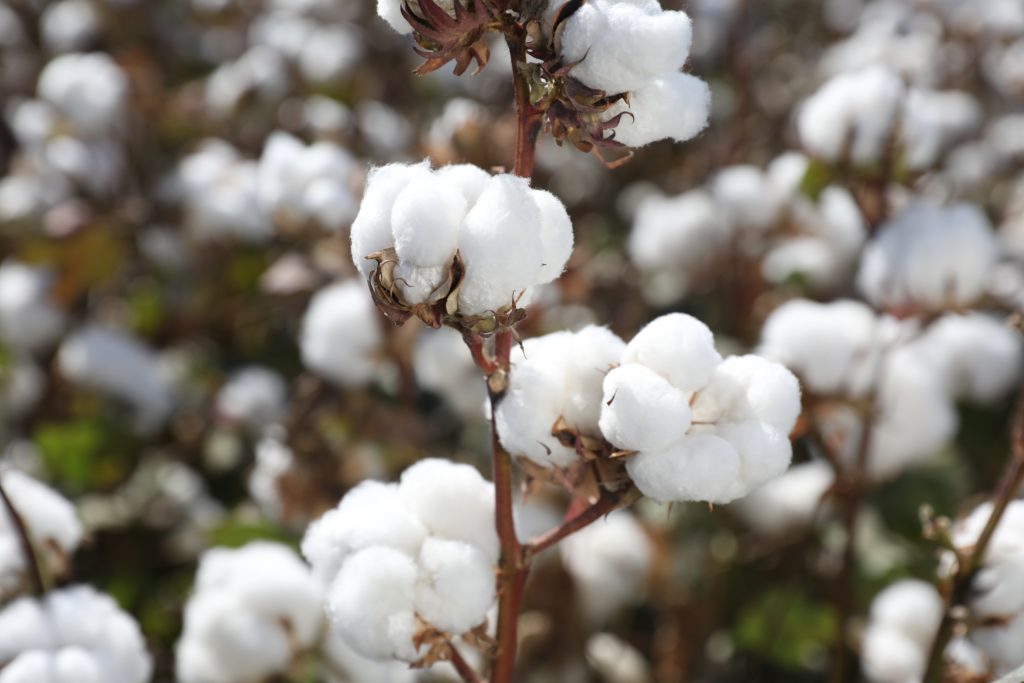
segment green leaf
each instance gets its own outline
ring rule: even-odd
[[[832,169],[826,164],[820,160],[812,159],[809,163],[804,176],[800,184],[800,192],[812,199],[817,199],[820,194],[830,183],[833,177]]]
[[[824,652],[835,639],[837,631],[837,620],[834,610],[830,605],[816,601],[797,588],[783,588],[772,590],[744,608],[739,614],[735,631],[735,640],[738,646],[768,659],[781,666],[791,669],[807,668]]]

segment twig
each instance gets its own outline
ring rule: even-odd
[[[511,56],[514,87],[516,117],[514,162],[513,173],[518,176],[532,178],[537,139],[541,129],[542,121],[539,114],[530,103],[529,85],[518,65],[527,64],[526,45],[526,33],[524,28],[515,24],[507,30],[505,34]]]
[[[468,664],[454,644],[448,641],[449,653],[449,659],[456,671],[465,683],[483,683],[483,681],[473,668]]]
[[[1005,468],[993,498],[992,513],[972,550],[960,557],[945,607],[944,614],[928,657],[928,663],[922,683],[940,683],[945,668],[944,653],[953,633],[956,620],[954,616],[956,608],[966,603],[975,576],[984,558],[988,546],[1005,511],[1024,480],[1024,389],[1017,400],[1011,432],[1011,457]]]
[[[3,477],[0,475],[0,496],[11,520],[14,528],[19,538],[20,544],[25,557],[33,587],[34,594],[38,596],[44,595],[47,589],[47,583],[26,526],[23,519],[14,506],[3,485]]]
[[[565,521],[558,527],[534,539],[524,546],[524,557],[528,560],[537,554],[553,546],[566,537],[582,529],[615,510],[626,498],[631,488],[613,492],[603,490],[598,500],[573,517]]]

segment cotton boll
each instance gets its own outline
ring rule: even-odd
[[[718,206],[726,212],[732,222],[740,227],[756,231],[766,230],[777,222],[782,205],[782,198],[774,191],[766,174],[756,167],[745,165],[726,167],[716,175],[711,184],[711,192]]]
[[[867,679],[875,683],[906,683],[920,680],[924,673],[926,662],[926,653],[920,645],[891,627],[870,625],[865,631],[861,644],[862,662]]]
[[[5,260],[0,266],[0,341],[5,346],[16,351],[31,352],[43,350],[53,344],[62,332],[65,322],[65,314],[50,297],[51,277],[43,270],[11,260]]]
[[[86,136],[101,136],[115,132],[121,126],[124,115],[124,107],[129,85],[127,76],[108,54],[96,52],[87,54],[81,53],[71,53],[59,56],[50,61],[40,74],[37,89],[39,97],[54,106],[71,124],[77,131]]]
[[[905,88],[897,76],[883,66],[874,66],[858,71],[840,74],[832,78],[804,103],[797,116],[797,127],[801,142],[809,153],[830,162],[840,161],[847,149],[853,162],[862,165],[877,161],[891,137],[899,114]]]
[[[736,497],[733,493],[735,484],[741,477],[741,461],[734,447],[724,439],[713,434],[703,433],[686,436],[664,450],[638,453],[627,460],[627,472],[641,492],[659,502],[666,503],[681,501],[706,501],[714,503],[728,503]]]
[[[488,611],[495,599],[495,575],[491,560],[475,546],[462,542],[429,537],[422,546],[418,560],[420,572],[416,586],[414,602],[417,614],[439,629],[453,633],[464,633],[484,622]]]
[[[450,328],[431,329],[427,328],[417,336],[412,353],[412,362],[417,382],[423,388],[438,394],[464,419],[480,419],[483,415],[483,406],[487,399],[486,386],[480,371],[476,366],[461,334]]]
[[[255,445],[255,463],[248,479],[248,493],[266,517],[280,523],[285,515],[286,506],[281,494],[279,483],[282,477],[287,474],[294,464],[294,453],[284,441],[274,436],[265,436]]]
[[[680,313],[672,313],[657,318],[640,330],[626,346],[621,359],[622,364],[638,363],[649,368],[663,377],[676,388],[688,395],[700,389],[706,385],[722,359],[714,346],[713,334],[706,325],[694,317]]]
[[[459,295],[459,311],[469,315],[483,315],[507,307],[530,286],[538,283],[545,256],[540,211],[526,180],[510,175],[494,176],[466,216],[460,237],[459,248],[466,267],[465,279]]]
[[[972,586],[970,605],[973,613],[983,618],[1004,618],[1024,611],[1024,583],[1022,571],[1024,567],[1024,502],[1012,501],[1005,510],[991,538],[982,564]],[[992,514],[992,504],[987,502],[979,506],[968,516],[955,525],[953,531],[953,543],[961,550],[968,550],[975,545]]]
[[[1024,352],[1020,334],[996,318],[980,313],[969,313],[965,315],[947,314],[927,328],[920,337],[904,347],[901,351],[922,360],[931,366],[944,383],[950,396],[981,402],[992,402],[1003,396],[1014,387],[1020,374]]]
[[[541,190],[533,190],[533,196],[541,215],[541,236],[543,247],[543,263],[537,281],[538,285],[554,281],[560,276],[572,252],[573,244],[573,233],[572,224],[564,206],[559,199],[549,192]]]
[[[928,91],[915,88],[908,92],[903,115],[900,134],[903,151],[908,167],[915,170],[926,169],[936,162],[943,151],[952,143],[970,134],[979,127],[983,119],[983,112],[977,101],[969,93],[958,91]]]
[[[403,35],[412,33],[412,27],[404,17],[401,12],[402,3],[401,0],[377,0],[377,12],[379,16],[387,22],[390,27],[398,33]]]
[[[219,390],[215,401],[218,414],[228,419],[245,425],[255,431],[259,431],[282,418],[285,407],[287,388],[282,377],[272,370],[259,366],[249,366],[234,373],[227,383]]]
[[[425,267],[446,265],[450,263],[458,246],[460,226],[467,210],[467,204],[460,190],[436,177],[411,182],[396,196],[392,210],[391,220],[396,252],[402,261]]]
[[[871,606],[869,623],[862,646],[862,656],[869,679],[878,683],[900,683],[920,679],[924,672],[928,652],[939,626],[944,610],[942,598],[934,586],[919,580],[903,580],[892,584],[876,596]]]
[[[759,422],[743,422],[717,426],[715,433],[734,447],[740,459],[740,475],[735,484],[734,491],[735,497],[744,496],[752,490],[783,474],[789,466],[792,456],[792,448],[788,435],[769,425]]]
[[[987,218],[976,206],[961,203],[945,208],[923,200],[906,208],[883,226],[865,250],[857,278],[857,285],[870,301],[876,305],[899,310],[918,309],[933,311],[949,307],[966,307],[983,295],[989,274],[996,263],[999,253],[997,242]]]
[[[453,185],[461,191],[468,207],[474,205],[486,188],[492,176],[484,170],[473,164],[454,164],[441,167],[435,171],[435,176],[444,183]]]
[[[626,344],[618,336],[605,327],[588,325],[565,338],[560,350],[566,372],[566,392],[561,415],[570,427],[582,433],[598,435],[598,422],[602,408],[601,402],[603,381],[606,374],[621,356]]]
[[[129,404],[135,412],[136,428],[142,432],[151,432],[161,427],[174,409],[176,401],[173,388],[164,373],[154,352],[136,338],[116,329],[91,324],[78,330],[64,340],[57,354],[57,364],[62,374],[70,381]]]
[[[314,295],[304,316],[300,336],[300,345],[303,363],[317,374],[344,387],[358,386],[370,383],[378,368],[376,357],[382,337],[378,315],[368,291],[363,283],[350,280],[325,287]]]
[[[744,498],[734,503],[733,507],[746,523],[760,533],[769,536],[777,536],[809,525],[824,496],[835,480],[835,472],[829,464],[821,461],[811,461],[793,466],[776,478],[755,489]]]
[[[402,295],[403,300],[408,304],[413,305],[429,301],[441,285],[446,281],[450,269],[446,266],[426,267],[418,267],[408,262],[403,261],[396,265],[393,272],[395,283]]]
[[[732,356],[716,367],[706,386],[699,392],[693,405],[693,417],[695,421],[707,423],[742,422],[753,420],[764,422],[786,435],[791,431],[801,411],[799,384],[793,374],[782,365],[755,355]]]
[[[88,0],[65,0],[56,4],[50,5],[43,13],[40,19],[40,30],[47,49],[52,52],[68,52],[84,48],[93,40],[99,31],[100,17]]]
[[[630,364],[613,369],[605,377],[603,387],[603,404],[599,424],[601,432],[608,441],[621,449],[641,451],[660,451],[685,435],[690,426],[691,410],[684,394],[655,372],[642,365]]]
[[[983,651],[994,668],[996,675],[1009,675],[1020,666],[1024,665],[1024,657],[1021,652],[1020,644],[1024,638],[1024,614],[1017,614],[1007,624],[988,627],[983,626],[972,629],[969,635],[971,641]]]
[[[764,324],[761,335],[760,355],[780,362],[798,374],[809,390],[822,395],[860,395],[872,385],[881,350],[875,313],[865,304],[850,300],[840,300],[824,304],[796,298],[787,302],[773,311]]]
[[[325,672],[328,683],[372,682],[377,683],[415,683],[418,674],[403,662],[383,662],[367,658],[354,651],[332,628],[325,636],[322,650],[335,672],[343,674],[340,678],[330,672]]]
[[[560,37],[561,56],[566,64],[577,63],[570,74],[586,85],[611,95],[636,90],[662,74],[679,70],[686,60],[692,39],[692,27],[688,16],[682,12],[662,10],[657,3],[639,3],[598,0],[580,7],[564,24]]]
[[[586,640],[586,658],[591,667],[608,683],[643,683],[652,680],[651,667],[641,652],[624,640],[610,633],[599,633]]]
[[[370,481],[364,481],[348,492],[336,508],[328,512],[309,527],[302,542],[302,553],[312,566],[314,575],[325,585],[329,585],[349,555],[370,547],[386,546],[414,557],[419,553],[420,547],[428,532],[423,523],[409,510],[396,485]]]
[[[391,217],[395,200],[401,191],[414,180],[428,178],[430,173],[429,163],[425,161],[415,165],[391,164],[372,169],[368,176],[362,201],[358,213],[351,226],[351,251],[353,262],[364,277],[369,275],[375,266],[374,261],[367,259],[370,254],[394,246],[394,238],[391,225]]]
[[[54,591],[39,599],[25,597],[8,604],[0,612],[0,661],[7,663],[0,672],[0,683],[142,683],[151,679],[152,663],[137,623],[117,606],[113,599],[88,586],[71,586]],[[82,614],[90,615],[83,621]]]
[[[604,621],[642,593],[644,583],[652,569],[654,550],[651,541],[635,517],[624,511],[617,511],[568,537],[558,546],[566,568],[575,581],[579,591],[580,603],[587,617],[596,622]]]
[[[659,77],[631,93],[628,106],[623,102],[615,103],[604,116],[606,121],[625,111],[630,113],[621,118],[614,130],[614,140],[630,147],[641,147],[658,140],[671,139],[679,143],[693,138],[705,128],[708,121],[711,93],[707,83],[691,75],[678,72],[674,72]]]
[[[360,551],[349,558],[342,567],[328,594],[327,612],[339,635],[360,655],[374,659],[399,659],[412,662],[418,656],[412,640],[417,628],[414,606],[417,566],[410,557],[392,548],[377,546]]]
[[[497,562],[499,547],[493,523],[494,511],[494,488],[471,466],[434,458],[420,461],[403,472],[399,486],[399,496],[433,536],[465,542],[474,546],[493,562]]]

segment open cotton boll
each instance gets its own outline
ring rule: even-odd
[[[639,598],[653,566],[654,552],[653,545],[640,523],[629,512],[617,511],[566,538],[558,547],[565,567],[576,583],[579,594],[579,603],[587,617],[594,621],[605,621],[631,601]]]
[[[560,34],[560,49],[562,58],[566,64],[577,63],[570,75],[588,86],[611,95],[636,90],[661,75],[681,69],[687,58],[692,38],[692,27],[688,16],[683,12],[662,10],[657,2],[634,3],[611,0],[594,0],[583,5],[565,22]]]
[[[601,680],[611,683],[642,683],[652,680],[651,667],[640,651],[624,640],[610,633],[599,633],[588,638],[585,650],[586,658],[591,668],[601,676]]]
[[[449,264],[458,246],[460,227],[467,210],[467,203],[460,189],[449,184],[435,174],[428,179],[424,179],[411,183],[396,196],[392,210],[391,220],[396,252],[400,260],[423,267],[442,266]]]
[[[638,364],[629,364],[613,369],[605,376],[603,386],[603,406],[601,410],[599,425],[601,432],[608,441],[621,449],[641,451],[656,451],[664,449],[684,435],[689,430],[691,419],[691,409],[685,395],[653,370]]]
[[[60,335],[65,324],[65,314],[50,297],[51,277],[45,270],[11,260],[5,260],[0,265],[0,343],[12,350],[29,353],[44,350],[54,343]]]
[[[1019,333],[997,318],[980,313],[947,314],[929,326],[921,336],[899,350],[929,364],[943,381],[950,397],[981,402],[992,402],[1004,396],[1016,385],[1024,358],[1024,341]]]
[[[142,432],[151,432],[161,427],[173,411],[176,401],[173,388],[166,376],[155,353],[138,339],[122,331],[89,323],[64,339],[57,355],[57,364],[62,374],[71,382],[129,404],[135,413],[135,427]]]
[[[357,652],[363,656],[379,660],[394,659],[413,661],[418,657],[413,641],[417,628],[414,602],[417,577],[417,566],[413,559],[398,550],[382,546],[375,546],[357,552],[345,561],[328,594],[327,612],[339,635]]]
[[[1024,523],[1024,502],[1014,500],[1009,504],[995,529],[974,584],[970,601],[971,611],[982,617],[1005,617],[1024,611]],[[976,544],[992,513],[992,504],[988,502],[980,505],[965,518],[959,521],[953,528],[953,541],[958,549],[967,550]]]
[[[459,249],[466,268],[465,279],[458,299],[460,311],[470,315],[481,315],[507,307],[530,286],[537,284],[545,259],[540,210],[525,179],[509,175],[493,177],[476,203],[466,215],[459,241]]]
[[[847,153],[854,163],[862,165],[877,161],[892,137],[901,108],[904,92],[903,82],[884,66],[872,66],[859,71],[843,73],[835,76],[804,102],[797,117],[797,130],[804,149],[810,154],[830,162],[840,161]]]
[[[53,106],[73,127],[80,134],[86,136],[101,136],[113,133],[122,125],[129,84],[127,76],[112,58],[104,53],[71,53],[55,57],[41,71],[37,85],[38,96]]]
[[[317,374],[343,387],[359,386],[369,383],[377,373],[378,363],[376,358],[382,337],[378,315],[371,297],[364,284],[355,279],[331,285],[320,290],[312,298],[304,316],[300,336],[300,348],[304,365]]]
[[[0,478],[12,505],[20,517],[35,547],[51,570],[61,570],[82,541],[83,529],[72,504],[55,490],[16,470],[0,471]],[[18,588],[28,567],[18,531],[5,506],[0,506],[0,595],[9,594]]]
[[[1011,683],[1014,679],[1014,672],[1024,664],[1024,655],[1021,651],[1020,644],[1024,639],[1024,614],[1017,614],[1008,623],[989,626],[979,626],[971,630],[969,634],[970,641],[977,646],[984,654],[994,670],[994,674],[1008,677],[999,679],[1004,683]]]
[[[533,197],[540,211],[541,217],[541,238],[543,246],[543,263],[537,278],[537,284],[546,284],[558,278],[571,255],[573,246],[573,232],[571,220],[562,202],[551,193],[543,190],[533,190]]]
[[[287,671],[298,654],[314,645],[320,636],[322,625],[322,594],[309,569],[292,550],[282,544],[257,541],[236,549],[216,548],[207,551],[200,560],[194,593],[185,607],[184,627],[177,653],[177,674],[181,683],[248,683]]]
[[[498,539],[493,525],[494,509],[494,489],[492,484],[484,479],[476,469],[471,466],[436,458],[430,458],[420,461],[403,472],[399,486],[399,495],[405,504],[433,536],[465,542],[476,547],[493,562],[497,561],[499,550]]]
[[[934,586],[919,580],[907,579],[892,584],[876,596],[871,606],[869,622],[862,644],[862,656],[867,677],[877,683],[904,683],[921,679],[927,663],[927,655],[942,618],[944,609],[942,598]]]
[[[109,597],[88,586],[80,585],[55,590],[40,599],[25,597],[8,604],[0,612],[0,661],[6,664],[0,671],[0,683],[144,683],[151,678],[152,662],[138,624]]]
[[[932,91],[913,88],[907,93],[900,131],[900,139],[905,162],[910,169],[923,170],[934,164],[939,158],[941,153],[951,144],[975,131],[983,121],[983,110],[976,100],[968,93],[960,91]]]
[[[637,148],[662,139],[671,139],[677,142],[682,142],[693,138],[707,126],[709,114],[711,93],[708,83],[694,76],[679,72],[674,72],[660,76],[649,83],[633,91],[628,105],[621,101],[612,106],[605,115],[606,122],[624,111],[630,112],[621,118],[614,130],[614,140],[627,146]]]
[[[776,191],[767,175],[756,167],[747,165],[729,166],[717,173],[711,183],[711,192],[719,208],[726,213],[732,223],[741,228],[760,231],[770,228],[778,221],[784,198]]]
[[[744,496],[752,490],[781,475],[788,469],[792,455],[792,446],[788,438],[788,432],[784,432],[768,424],[755,421],[719,425],[714,432],[733,446],[740,460],[740,475],[734,484],[731,496],[735,498]]]
[[[101,18],[93,5],[86,0],[65,0],[48,6],[40,18],[40,31],[45,45],[50,52],[59,53],[83,49],[95,39],[100,29]]]
[[[745,497],[733,504],[733,508],[747,524],[763,535],[776,536],[807,526],[812,520],[824,496],[835,480],[835,472],[829,464],[822,461],[811,461],[793,466],[776,478],[757,488]]]
[[[782,363],[798,375],[809,390],[822,395],[860,395],[872,386],[882,348],[876,315],[866,304],[850,300],[840,300],[824,304],[802,299],[795,299],[785,303],[773,311],[762,328],[759,354]]]
[[[356,652],[331,628],[325,635],[321,651],[330,663],[330,671],[324,671],[328,683],[349,683],[358,682],[389,683],[414,683],[417,679],[417,672],[411,669],[403,662],[384,662],[367,658]]]
[[[922,309],[928,311],[967,307],[984,294],[989,276],[999,257],[999,247],[989,221],[978,207],[964,202],[944,208],[925,199],[909,206],[881,227],[875,237],[866,247],[857,277],[857,286],[874,305],[901,311]]]
[[[461,191],[466,202],[467,207],[475,204],[487,186],[492,176],[481,168],[473,164],[452,164],[440,168],[435,171],[435,176],[445,183],[453,185]]]
[[[418,560],[420,572],[416,586],[414,602],[417,614],[439,629],[453,633],[463,633],[485,622],[488,612],[495,599],[495,577],[493,563],[479,548],[464,542],[431,537],[423,543]]]
[[[628,458],[626,466],[628,474],[639,490],[647,496],[661,503],[669,503],[679,501],[706,501],[714,503],[726,503],[736,499],[734,488],[741,475],[741,461],[736,449],[726,440],[714,434],[702,433],[686,436],[661,451],[641,452]]]
[[[457,414],[467,420],[481,418],[484,414],[483,407],[487,398],[486,385],[460,333],[450,328],[431,329],[426,327],[417,337],[412,352],[412,361],[417,383],[423,388],[440,395]]]
[[[746,355],[727,358],[715,368],[707,384],[698,394],[693,404],[693,418],[695,422],[712,423],[737,423],[755,420],[771,426],[784,435],[790,434],[801,411],[800,388],[795,376],[782,365],[756,355]]]
[[[395,200],[401,191],[414,180],[429,178],[430,174],[429,162],[425,161],[415,165],[401,164],[390,164],[372,169],[368,176],[363,196],[358,213],[351,226],[351,251],[353,262],[362,275],[367,277],[375,267],[375,262],[366,258],[371,254],[394,246],[391,218]]]
[[[567,467],[578,459],[576,452],[560,443],[551,431],[562,417],[567,427],[587,436],[599,436],[598,421],[601,409],[602,384],[604,376],[621,355],[625,344],[618,337],[603,327],[589,326],[577,332],[559,332],[527,340],[520,349],[514,349],[508,388],[505,396],[497,407],[495,418],[502,445],[512,454],[524,456],[542,467]]]
[[[621,357],[622,365],[634,363],[643,365],[662,376],[672,385],[689,396],[706,385],[722,359],[715,347],[712,332],[705,324],[692,316],[681,313],[672,313],[656,318],[640,330],[626,346]]]
[[[282,418],[287,398],[287,388],[283,378],[276,371],[260,366],[249,366],[234,373],[218,392],[215,401],[217,413],[229,420],[242,424],[255,431],[261,431]]]
[[[365,480],[348,492],[336,508],[326,513],[309,527],[300,546],[303,554],[312,566],[314,575],[326,586],[330,584],[349,555],[369,547],[387,546],[415,558],[428,532],[427,528],[406,505],[397,485]]]

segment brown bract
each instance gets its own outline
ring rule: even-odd
[[[401,9],[403,15],[412,27],[417,45],[414,49],[425,61],[416,69],[416,73],[422,75],[436,70],[454,59],[455,63],[454,74],[462,75],[473,61],[477,62],[477,72],[486,65],[489,57],[489,49],[483,37],[493,22],[491,11],[484,0],[454,0],[453,7],[454,16],[446,11],[433,0],[404,0]]]

